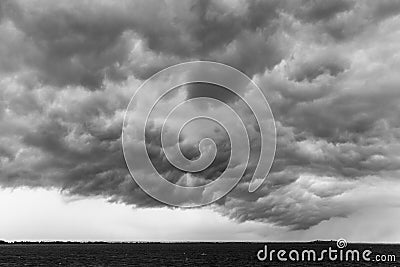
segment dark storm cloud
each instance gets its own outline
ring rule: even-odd
[[[129,51],[127,40],[123,34],[127,26],[123,19],[117,17],[110,9],[108,13],[105,7],[99,6],[96,11],[90,9],[90,3],[83,3],[81,8],[78,2],[71,2],[65,5],[58,6],[46,1],[39,3],[9,1],[5,3],[7,18],[11,20],[16,29],[21,35],[21,41],[29,43],[29,50],[19,51],[22,55],[24,63],[38,72],[38,76],[43,82],[58,85],[79,84],[92,88],[98,88],[107,74],[113,74],[124,59]],[[47,8],[42,8],[43,4]]]
[[[121,146],[121,129],[124,110],[134,90],[146,78],[166,66],[192,59],[209,59],[229,64],[250,75],[265,92],[275,117],[278,135],[276,157],[265,186],[251,195],[247,190],[249,180],[257,162],[254,152],[242,183],[215,206],[217,210],[238,221],[254,220],[297,229],[306,229],[331,218],[349,216],[362,204],[352,192],[356,188],[368,185],[373,178],[383,182],[398,176],[400,167],[399,126],[399,49],[400,45],[399,22],[400,5],[398,1],[338,1],[121,1],[117,3],[105,1],[4,1],[0,3],[0,88],[0,165],[0,185],[6,187],[26,186],[60,188],[66,193],[88,196],[105,196],[111,201],[122,202],[141,207],[149,207],[162,205],[143,192],[132,180],[124,162]],[[158,136],[160,128],[154,124],[149,130],[146,142],[152,161],[168,179],[178,183],[184,174],[172,167],[163,154]],[[245,110],[231,94],[209,86],[188,86],[186,99],[209,96],[228,102],[235,108]],[[229,155],[225,138],[217,141],[219,153],[211,168],[194,175],[201,182],[206,182],[225,169]],[[183,152],[189,159],[199,156],[198,144],[184,143]],[[255,134],[258,130],[251,116],[245,118],[246,127]],[[251,140],[253,151],[259,151],[259,140]]]
[[[372,17],[376,20],[380,21],[379,20],[398,15],[400,11],[400,3],[397,1],[392,1],[385,0],[381,1],[375,2],[370,3],[372,4]]]
[[[272,66],[280,61],[283,55],[282,48],[272,36],[277,29],[276,20],[279,10],[279,1],[263,2],[250,2],[246,14],[236,14],[218,3],[207,1],[168,2],[148,1],[125,1],[115,5],[105,2],[96,4],[92,2],[71,1],[58,5],[51,1],[40,1],[36,3],[25,1],[7,1],[2,5],[15,39],[5,45],[8,52],[16,50],[15,55],[7,65],[12,65],[13,69],[27,67],[37,72],[37,76],[42,82],[60,86],[69,85],[82,85],[92,89],[100,88],[104,79],[119,80],[124,79],[133,73],[140,78],[147,78],[156,71],[172,63],[176,63],[183,59],[211,59],[217,57],[220,61],[234,65],[250,74]],[[132,47],[139,46],[143,40],[143,49],[156,52],[142,59],[131,53]],[[257,61],[246,52],[250,49],[265,58],[261,61]],[[142,62],[150,57],[157,57],[156,61],[149,65]],[[13,47],[14,42],[25,43],[22,47]],[[161,58],[157,58],[158,53],[162,53]]]
[[[3,12],[3,3],[4,2],[0,3],[0,23],[4,15]]]
[[[233,102],[237,101],[241,98],[240,97],[228,89],[213,84],[201,83],[192,83],[184,86],[187,92],[187,99],[191,99],[199,97],[207,97],[216,99],[221,101],[225,103],[228,102]]]
[[[310,82],[315,79],[319,76],[323,74],[328,74],[332,76],[336,76],[345,71],[349,67],[349,63],[339,54],[335,53],[331,51],[324,51],[315,55],[311,55],[307,58],[295,58],[290,71],[289,69],[289,78],[294,80],[300,82],[306,79],[309,83]]]
[[[150,122],[146,130],[146,147],[149,157],[157,171],[166,179],[171,182],[176,183],[179,181],[186,172],[182,171],[171,164],[165,155],[161,142],[161,132],[162,126]],[[231,155],[230,150],[230,141],[227,134],[220,133],[216,134],[212,134],[208,137],[211,138],[216,142],[217,152],[215,159],[212,162],[205,170],[192,173],[194,177],[198,177],[197,185],[202,185],[210,182],[214,180],[224,172],[227,167]],[[197,143],[185,142],[185,136],[181,136],[179,145],[182,153],[185,157],[192,160],[197,159],[200,155],[199,144]]]
[[[314,22],[322,20],[327,20],[331,19],[339,13],[345,12],[351,10],[356,3],[353,1],[345,0],[331,1],[327,2],[322,0],[313,1],[315,0],[305,0],[296,2],[295,9],[297,9],[295,12],[296,16],[305,21],[310,22]]]

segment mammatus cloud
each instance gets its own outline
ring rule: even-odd
[[[398,183],[400,163],[399,79],[400,63],[400,3],[396,1],[260,1],[239,1],[121,1],[117,3],[106,1],[4,1],[0,3],[0,141],[0,185],[4,187],[30,186],[61,188],[65,193],[89,196],[99,195],[140,207],[162,205],[141,191],[131,180],[122,155],[121,130],[124,111],[132,94],[145,79],[164,67],[189,60],[202,59],[227,63],[249,75],[263,89],[275,116],[278,134],[277,152],[271,173],[264,187],[252,194],[247,193],[248,179],[239,184],[230,194],[215,205],[215,209],[239,221],[255,220],[303,230],[335,217],[344,217],[371,204],[359,193],[361,188],[368,192],[376,187],[375,198],[385,197],[385,204],[399,205],[399,198],[389,197],[379,190],[386,184]],[[164,101],[175,101],[201,96],[211,96],[223,99],[247,113],[233,97],[201,86],[184,90]],[[156,138],[149,138],[148,146],[158,167],[175,182],[188,182],[183,173],[173,169],[160,152],[160,145]],[[191,178],[200,183],[212,180],[215,172],[223,170],[229,155],[222,149],[212,169]],[[199,150],[188,142],[184,148],[185,155],[196,157]],[[245,176],[249,178],[255,163],[251,161]],[[257,152],[256,138],[251,147]],[[252,119],[249,115],[247,124],[252,127]],[[159,131],[155,123],[152,133]]]

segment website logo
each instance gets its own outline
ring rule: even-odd
[[[194,61],[171,66],[153,75],[139,87],[131,99],[125,113],[122,134],[123,151],[126,163],[135,182],[150,196],[166,204],[183,207],[194,207],[212,203],[229,193],[238,183],[242,177],[246,179],[248,191],[253,192],[259,188],[269,173],[275,155],[276,141],[276,132],[274,118],[268,103],[262,91],[248,76],[234,68],[220,63],[205,61]],[[220,149],[226,149],[222,152],[230,156],[224,172],[211,172],[210,176],[219,175],[214,180],[201,184],[202,176],[212,164],[221,159],[218,155]],[[187,155],[183,148],[194,145],[198,147],[198,152],[195,156]],[[189,94],[191,87],[201,84],[210,85],[197,90],[195,94]],[[226,91],[218,96],[217,89],[206,89],[220,87]],[[178,182],[172,180],[176,177],[181,177]],[[226,100],[223,95],[231,95]],[[195,127],[190,125],[200,123]],[[182,183],[183,176],[186,182]]]

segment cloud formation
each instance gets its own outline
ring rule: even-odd
[[[202,59],[227,63],[249,75],[263,89],[275,116],[278,134],[276,157],[266,185],[251,195],[247,192],[248,179],[239,184],[230,194],[215,205],[216,210],[239,221],[255,220],[295,229],[305,229],[335,217],[344,217],[369,205],[358,191],[362,188],[368,191],[378,185],[397,183],[400,166],[399,74],[400,68],[400,3],[396,1],[240,1],[64,1],[37,0],[33,1],[4,1],[0,3],[0,111],[0,187],[55,187],[67,193],[88,196],[103,196],[140,207],[150,207],[162,205],[141,191],[130,177],[123,158],[121,144],[121,130],[124,112],[130,98],[142,81],[164,67],[189,60]],[[174,181],[179,182],[185,174],[173,169],[160,152],[160,145],[154,137],[147,142],[157,166]],[[182,100],[202,96],[213,96],[229,102],[247,114],[234,97],[214,89],[198,87],[187,88]],[[196,175],[199,183],[212,180],[217,172],[223,170],[229,156],[223,148],[225,137],[220,140],[219,156],[210,170]],[[188,142],[183,152],[190,157],[196,157],[199,149]],[[391,197],[382,204],[399,205],[399,198]],[[253,158],[244,177],[250,177],[255,164]],[[251,117],[247,117],[249,127],[256,131]],[[380,198],[386,193],[378,191],[373,197]],[[180,100],[179,96],[172,96],[169,101]],[[256,139],[252,144],[255,152],[258,144]],[[158,131],[157,125],[153,125],[154,134]]]

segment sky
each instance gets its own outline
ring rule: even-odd
[[[400,89],[400,1],[240,1],[53,1],[49,0],[7,1],[0,4],[0,240],[107,240],[114,241],[233,240],[304,240],[345,238],[350,241],[381,242],[400,242],[400,198]],[[209,169],[190,175],[169,163],[161,147],[159,117],[167,107],[200,97],[211,97],[227,103],[239,113],[249,133],[252,152],[243,178],[229,194],[211,205],[190,209],[168,207],[147,195],[132,179],[123,156],[121,134],[125,111],[132,96],[143,82],[157,72],[172,65],[193,60],[208,60],[227,64],[246,74],[263,92],[274,116],[277,136],[275,157],[269,174],[262,187],[253,193],[248,192],[249,179],[254,171],[260,146],[259,131],[251,113],[239,99],[216,86],[200,84],[183,86],[159,102],[159,109],[151,119],[145,141],[151,160],[167,180],[182,185],[199,185],[211,182],[227,168],[230,156],[228,136],[216,126],[212,134],[219,152]],[[198,139],[204,137],[201,124],[184,128],[181,142],[182,154],[192,159],[199,156]],[[194,105],[186,107],[186,115],[200,111],[223,114],[219,105]],[[140,119],[140,106],[160,90],[155,85],[134,108]]]

